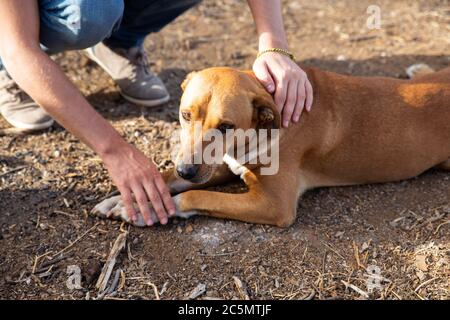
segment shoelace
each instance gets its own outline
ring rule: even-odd
[[[151,79],[155,76],[153,74],[149,72],[150,64],[148,60],[148,58],[143,49],[140,49],[135,56],[130,59],[130,61],[132,64],[133,69],[133,73],[132,80],[136,80],[138,72],[142,68],[146,76],[150,76]]]

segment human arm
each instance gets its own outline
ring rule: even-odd
[[[282,115],[282,123],[284,127],[288,127],[290,121],[298,122],[305,106],[307,111],[310,111],[313,103],[313,90],[306,73],[293,61],[289,57],[278,53],[272,52],[270,53],[265,53],[255,60],[253,67],[255,75],[270,93],[274,94],[275,101]],[[288,44],[283,24],[281,6],[281,1],[277,0],[247,0],[254,18],[259,38],[259,52],[272,48],[277,48],[288,50]]]
[[[25,91],[60,124],[92,149],[102,158],[114,183],[118,187],[130,218],[135,219],[136,213],[132,205],[132,196],[136,198],[140,210],[148,224],[152,224],[148,202],[150,200],[161,222],[167,222],[167,212],[174,213],[175,208],[167,187],[155,165],[151,162],[138,150],[123,139],[119,134],[100,114],[96,112],[80,92],[70,81],[56,63],[41,50],[39,42],[39,10],[37,1],[23,0],[1,0],[0,8],[0,55],[5,66],[11,76],[21,88]]]

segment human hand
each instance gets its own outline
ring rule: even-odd
[[[255,60],[253,67],[254,74],[270,94],[274,94],[275,102],[282,116],[282,124],[286,129],[289,125],[290,121],[297,123],[305,107],[308,112],[311,110],[313,102],[313,90],[306,73],[293,61],[288,57],[282,54],[274,52],[268,52],[263,54]]]
[[[125,144],[117,148],[112,152],[104,156],[103,160],[113,181],[119,190],[128,216],[134,223],[138,219],[137,214],[133,206],[133,195],[137,203],[140,211],[147,225],[151,226],[156,222],[151,219],[149,200],[160,222],[165,225],[168,221],[168,216],[173,216],[175,213],[175,206],[167,186],[157,168],[143,153],[131,145]]]

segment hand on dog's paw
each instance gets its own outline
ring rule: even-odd
[[[93,208],[92,213],[93,214],[101,218],[106,218],[123,221],[135,226],[142,227],[146,227],[147,225],[145,222],[136,205],[135,204],[135,209],[137,213],[137,217],[136,221],[131,221],[128,216],[124,205],[121,199],[121,196],[115,196],[107,199],[98,204]],[[155,222],[159,222],[158,218],[155,213],[151,207],[151,219]]]
[[[147,225],[144,220],[144,219],[139,211],[137,204],[133,205],[137,213],[137,217],[136,221],[131,221],[128,216],[124,205],[122,201],[121,196],[115,196],[102,201],[98,204],[92,209],[91,213],[101,218],[105,218],[124,221],[132,225],[140,227],[146,227]],[[195,210],[182,212],[177,209],[175,216],[181,218],[186,219],[194,215],[200,214]],[[158,224],[159,219],[149,203],[151,215],[151,220]],[[181,199],[181,194],[173,197],[173,199],[177,207]]]

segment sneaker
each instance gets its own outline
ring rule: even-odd
[[[53,126],[54,120],[41,108],[22,90],[18,86],[5,70],[0,70],[0,113],[8,123],[17,128],[27,130],[27,131],[40,130]]]
[[[142,48],[120,49],[111,49],[101,42],[93,47],[86,49],[85,52],[88,57],[95,62],[110,75],[120,88],[121,94],[126,100],[136,104],[151,107],[160,105],[169,101],[170,97],[166,88],[160,78],[150,71],[146,54]]]

